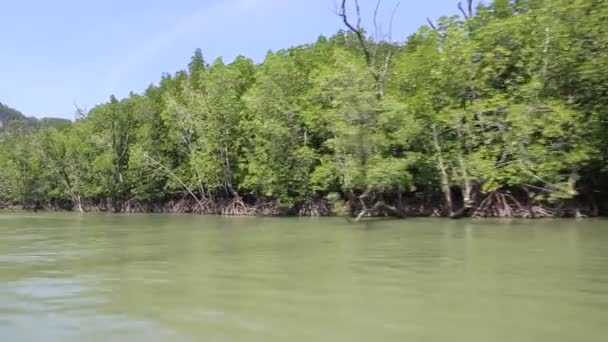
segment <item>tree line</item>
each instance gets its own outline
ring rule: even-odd
[[[70,124],[70,120],[58,118],[46,117],[39,119],[32,117],[28,117],[19,111],[0,102],[0,140],[6,131],[9,130],[13,132],[19,130],[23,132],[30,132],[40,128],[49,127],[55,127]]]
[[[459,4],[461,14],[430,21],[401,43],[392,41],[391,33],[367,32],[363,27],[358,3],[343,0],[337,13],[346,29],[312,43],[269,53],[259,65],[242,55],[227,63],[220,58],[208,64],[198,48],[185,70],[163,75],[160,82],[120,100],[112,96],[109,101],[83,112],[73,124],[30,131],[7,129],[0,141],[0,203],[34,209],[187,212],[223,214],[300,215],[344,214],[358,218],[373,215],[415,216],[419,215],[517,217],[588,216],[601,214],[608,187],[608,2],[599,0],[496,0],[488,4]]]

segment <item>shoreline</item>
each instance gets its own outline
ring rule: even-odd
[[[15,214],[19,215],[24,214],[38,215],[53,214],[67,214],[83,216],[92,216],[96,215],[111,216],[130,216],[147,215],[171,217],[171,216],[202,217],[238,218],[265,219],[342,219],[352,224],[359,224],[369,222],[376,222],[388,220],[393,221],[423,220],[452,221],[462,221],[489,222],[499,222],[515,220],[524,222],[545,221],[557,220],[562,221],[575,221],[604,220],[608,219],[608,215],[588,216],[577,217],[571,216],[543,217],[469,217],[452,218],[445,216],[413,216],[409,217],[385,216],[368,216],[356,221],[356,217],[348,216],[333,215],[321,216],[267,215],[234,215],[212,214],[181,213],[175,212],[122,212],[116,213],[109,211],[89,211],[81,213],[77,211],[69,210],[43,210],[21,209],[0,208],[0,216],[7,214]]]
[[[324,197],[321,197],[298,203],[288,207],[281,207],[278,201],[259,197],[242,198],[235,197],[195,201],[191,197],[165,201],[124,201],[117,207],[113,207],[109,199],[94,201],[85,199],[81,204],[82,211],[68,201],[60,201],[53,203],[39,203],[27,205],[0,203],[0,212],[27,213],[74,213],[141,214],[183,214],[207,216],[248,217],[283,217],[287,218],[312,217],[342,218],[355,222],[362,220],[388,218],[398,219],[419,218],[440,218],[453,220],[470,218],[479,219],[527,219],[532,220],[556,218],[573,219],[608,217],[607,213],[603,212],[595,205],[584,205],[577,201],[561,202],[552,207],[536,203],[505,211],[499,208],[489,207],[484,200],[468,208],[462,208],[456,213],[446,213],[440,205],[428,201],[422,201],[402,203],[378,202],[371,209],[342,199],[333,202]]]

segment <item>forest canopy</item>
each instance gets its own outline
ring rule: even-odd
[[[347,10],[336,13],[346,28],[330,37],[319,37],[315,43],[268,53],[261,64],[241,56],[229,62],[220,59],[207,62],[198,48],[184,71],[162,75],[160,82],[120,100],[115,97],[83,114],[73,124],[29,130],[15,129],[5,132],[0,143],[0,200],[4,205],[38,209],[187,212],[227,214],[300,215],[346,214],[361,217],[369,215],[513,216],[530,217],[599,215],[604,209],[599,203],[606,198],[608,161],[608,2],[600,0],[496,0],[488,4],[460,5],[461,15],[431,20],[401,43],[386,35],[369,34]]]

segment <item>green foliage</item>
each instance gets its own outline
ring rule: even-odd
[[[355,34],[342,32],[311,44],[269,53],[260,65],[242,56],[227,64],[219,58],[209,65],[198,48],[185,71],[163,75],[158,85],[152,85],[141,95],[133,94],[120,100],[114,97],[91,110],[88,116],[69,126],[49,119],[38,122],[36,131],[20,113],[1,104],[0,119],[5,133],[0,141],[0,200],[29,206],[52,201],[108,200],[116,211],[125,200],[160,201],[183,196],[186,189],[201,196],[266,196],[288,208],[317,195],[328,195],[337,209],[349,194],[371,191],[382,193],[417,191],[438,192],[445,181],[453,190],[486,192],[520,188],[534,193],[537,200],[557,201],[578,195],[582,185],[603,177],[608,161],[608,2],[589,0],[496,1],[478,6],[472,18],[440,17],[433,28],[423,27],[401,44],[368,39],[372,53],[390,57],[381,94],[378,90],[378,79],[369,69],[381,70],[386,60],[374,59],[371,66],[366,62]]]

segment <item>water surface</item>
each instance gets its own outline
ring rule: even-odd
[[[452,341],[461,342],[512,341],[606,341],[608,334],[608,221],[489,221],[405,220],[352,225],[340,219],[278,219],[143,215],[0,214],[0,341],[407,341]]]

